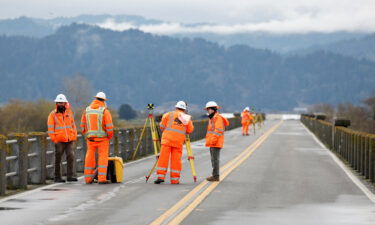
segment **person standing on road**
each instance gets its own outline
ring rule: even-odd
[[[77,180],[74,169],[75,162],[75,153],[73,147],[74,143],[77,139],[77,132],[75,123],[74,119],[74,115],[70,108],[70,105],[65,95],[59,94],[54,101],[56,104],[56,108],[49,114],[47,123],[48,127],[48,131],[47,132],[52,141],[55,145],[55,168],[54,182],[59,183],[67,182],[62,178],[61,169],[61,160],[64,153],[65,152],[67,160],[67,181],[76,182]]]
[[[154,182],[155,184],[159,184],[165,181],[166,173],[167,175],[168,165],[170,160],[170,174],[171,184],[179,184],[180,175],[182,168],[181,155],[182,157],[183,144],[185,140],[187,134],[193,133],[194,127],[190,116],[186,114],[187,106],[184,101],[178,101],[175,106],[176,110],[172,112],[165,113],[162,118],[160,125],[160,128],[162,132],[160,157],[159,157],[157,171],[158,178]]]
[[[220,151],[223,147],[224,141],[224,136],[225,126],[229,126],[229,121],[225,118],[219,114],[218,109],[220,108],[217,103],[213,101],[208,101],[205,108],[207,111],[209,119],[207,130],[206,139],[206,147],[210,148],[211,161],[213,169],[212,176],[205,179],[211,182],[220,180],[219,167],[220,169]]]
[[[95,97],[95,99],[85,110],[82,115],[81,121],[81,125],[82,132],[85,136],[87,144],[87,150],[85,160],[85,166],[84,170],[85,182],[90,185],[94,180],[96,163],[95,157],[95,153],[98,148],[98,184],[107,184],[111,182],[106,179],[108,162],[109,146],[110,139],[113,137],[114,131],[114,127],[112,121],[112,117],[110,112],[107,108],[105,103],[106,99],[106,96],[104,92],[98,92]]]
[[[249,134],[249,127],[252,122],[253,118],[250,112],[250,111],[249,107],[246,107],[241,114],[242,120],[241,119],[242,129],[242,135],[245,136],[245,135],[248,136]]]

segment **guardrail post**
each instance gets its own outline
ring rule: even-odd
[[[41,184],[45,184],[46,178],[46,162],[47,142],[47,137],[46,133],[38,132],[34,132],[36,133],[31,133],[30,132],[29,137],[34,138],[36,138],[37,147],[37,151],[36,153],[38,154],[36,158],[37,159],[37,163],[35,163],[37,171],[37,172],[32,175],[31,178],[31,183]]]
[[[369,177],[369,166],[370,162],[369,161],[369,154],[370,150],[369,146],[370,146],[369,144],[370,140],[369,135],[366,135],[365,138],[365,144],[364,165],[364,175],[367,180]]]
[[[6,156],[7,148],[6,141],[6,137],[2,135],[0,135],[0,195],[4,195],[6,192],[6,180],[7,182],[6,173],[7,168],[6,165]]]
[[[113,144],[114,148],[114,154],[115,156],[119,156],[120,155],[119,140],[119,131],[116,127],[114,130]]]
[[[127,145],[128,147],[127,152],[127,156],[126,161],[131,159],[132,155],[133,155],[134,149],[136,145],[135,131],[137,130],[133,129],[129,129],[128,132],[128,140]]]
[[[27,189],[28,175],[28,152],[29,148],[28,137],[27,135],[22,133],[17,133],[19,134],[12,135],[13,138],[17,139],[18,147],[18,187],[22,189]]]
[[[369,148],[370,150],[369,157],[370,163],[369,168],[369,178],[371,182],[375,182],[375,137],[371,137],[370,140]]]

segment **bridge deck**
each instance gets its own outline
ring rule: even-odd
[[[10,210],[0,210],[1,224],[41,224],[151,224],[179,224],[271,224],[375,224],[375,205],[372,193],[366,195],[334,160],[331,153],[319,145],[299,121],[268,121],[264,127],[254,135],[246,137],[241,136],[240,128],[226,133],[226,143],[221,156],[223,180],[219,183],[205,183],[204,178],[210,174],[211,168],[209,154],[202,141],[195,142],[192,146],[195,154],[198,177],[198,183],[193,182],[186,156],[183,157],[184,169],[180,185],[170,185],[168,179],[166,184],[155,185],[151,182],[145,183],[144,177],[155,160],[151,157],[125,165],[123,184],[100,185],[86,185],[82,182],[52,185],[11,197],[0,200],[0,209],[12,209]]]

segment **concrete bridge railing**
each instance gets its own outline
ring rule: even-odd
[[[27,189],[27,184],[45,184],[47,179],[54,179],[54,156],[55,152],[54,145],[50,140],[46,133],[37,133],[33,132],[28,134],[18,134],[7,137],[0,135],[0,195],[6,194],[6,189]],[[115,129],[114,137],[111,141],[110,150],[110,156],[121,156],[124,161],[130,161],[141,134],[142,127],[138,128],[124,129]],[[76,172],[83,172],[86,149],[86,144],[83,136],[78,134],[78,139],[75,144],[76,161],[75,166]],[[137,153],[137,158],[143,157],[154,153],[151,135],[149,126]],[[208,120],[194,121],[195,131],[190,135],[191,141],[195,141],[205,137]],[[235,117],[230,119],[230,126],[226,129],[230,130],[241,126],[241,118]],[[63,173],[66,173],[66,159],[63,159]]]
[[[356,131],[340,126],[335,126],[329,122],[306,116],[301,116],[301,122],[307,127],[330,149],[346,163],[371,182],[375,185],[375,135],[367,133]]]

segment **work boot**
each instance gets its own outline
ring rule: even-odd
[[[211,177],[206,178],[206,180],[211,182],[220,181],[219,177],[209,176]]]
[[[70,182],[77,182],[78,180],[78,179],[74,177],[67,178],[67,181]]]
[[[97,182],[100,184],[110,184],[112,182],[108,180],[104,180],[106,181]]]
[[[160,184],[164,182],[164,180],[162,179],[158,179],[154,181],[154,184]]]
[[[66,181],[60,177],[55,177],[54,180],[55,183],[65,183]]]

